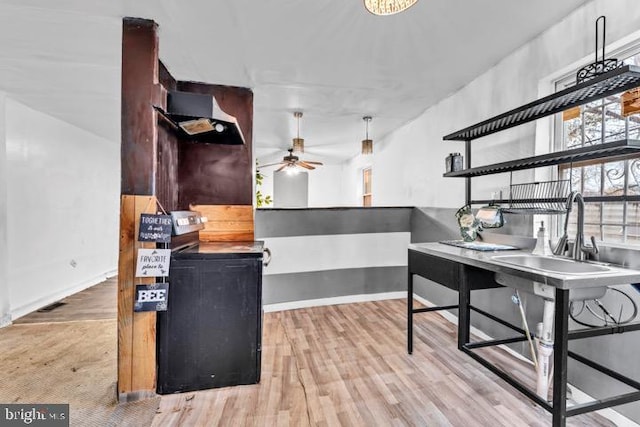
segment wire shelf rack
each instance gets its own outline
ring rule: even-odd
[[[535,182],[510,185],[510,200],[509,207],[503,208],[503,212],[525,214],[563,214],[567,212],[567,198],[571,188],[570,180],[555,180],[551,181]]]

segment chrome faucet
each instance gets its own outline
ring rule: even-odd
[[[598,252],[598,248],[594,237],[590,236],[591,246],[585,244],[584,227],[585,206],[583,196],[578,192],[573,191],[567,198],[567,210],[564,227],[564,234],[558,241],[553,250],[554,255],[566,255],[569,251],[567,229],[569,216],[573,207],[573,203],[577,202],[577,231],[571,253],[571,257],[576,260],[581,261],[586,260],[588,255],[595,256]]]

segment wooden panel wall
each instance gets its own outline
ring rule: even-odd
[[[155,248],[155,243],[142,243],[137,241],[140,213],[156,213],[156,199],[152,196],[136,196],[122,195],[121,200],[120,225],[120,247],[118,273],[118,393],[120,401],[134,400],[155,394],[156,380],[156,341],[155,337],[156,327],[156,312],[134,313],[133,308],[135,297],[135,284],[153,283],[156,278],[135,278],[135,266],[138,247]]]
[[[205,229],[200,231],[200,241],[254,241],[254,213],[252,205],[228,205],[224,206],[216,205],[192,205],[189,209],[200,212],[209,220],[205,225]]]

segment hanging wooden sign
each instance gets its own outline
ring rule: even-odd
[[[134,312],[157,311],[167,311],[169,284],[167,283],[156,283],[152,284],[144,284],[136,286],[136,294],[134,306]]]
[[[138,241],[145,242],[157,242],[166,243],[170,242],[172,230],[172,223],[171,216],[167,215],[158,215],[141,213],[138,237]]]
[[[634,114],[640,113],[640,87],[629,90],[622,94],[621,99],[622,116],[627,117]]]
[[[580,106],[577,106],[564,111],[562,112],[563,121],[567,121],[580,117],[581,111],[581,110]]]
[[[136,268],[136,277],[167,277],[169,274],[169,269],[171,250],[169,249],[146,249],[140,248],[138,250]]]

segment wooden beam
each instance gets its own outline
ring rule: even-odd
[[[118,393],[120,401],[129,401],[155,394],[156,380],[156,347],[155,343],[156,319],[156,312],[134,313],[133,309],[135,297],[135,284],[153,283],[154,278],[135,278],[135,263],[138,248],[153,248],[155,243],[141,243],[137,241],[140,213],[156,213],[156,198],[152,196],[138,196],[122,195],[121,200],[120,227],[120,244],[118,278]]]
[[[122,58],[121,125],[121,194],[144,195],[155,195],[156,151],[156,113],[151,104],[161,102],[160,87],[158,80],[158,40],[156,23],[150,20],[135,18],[123,18]]]

